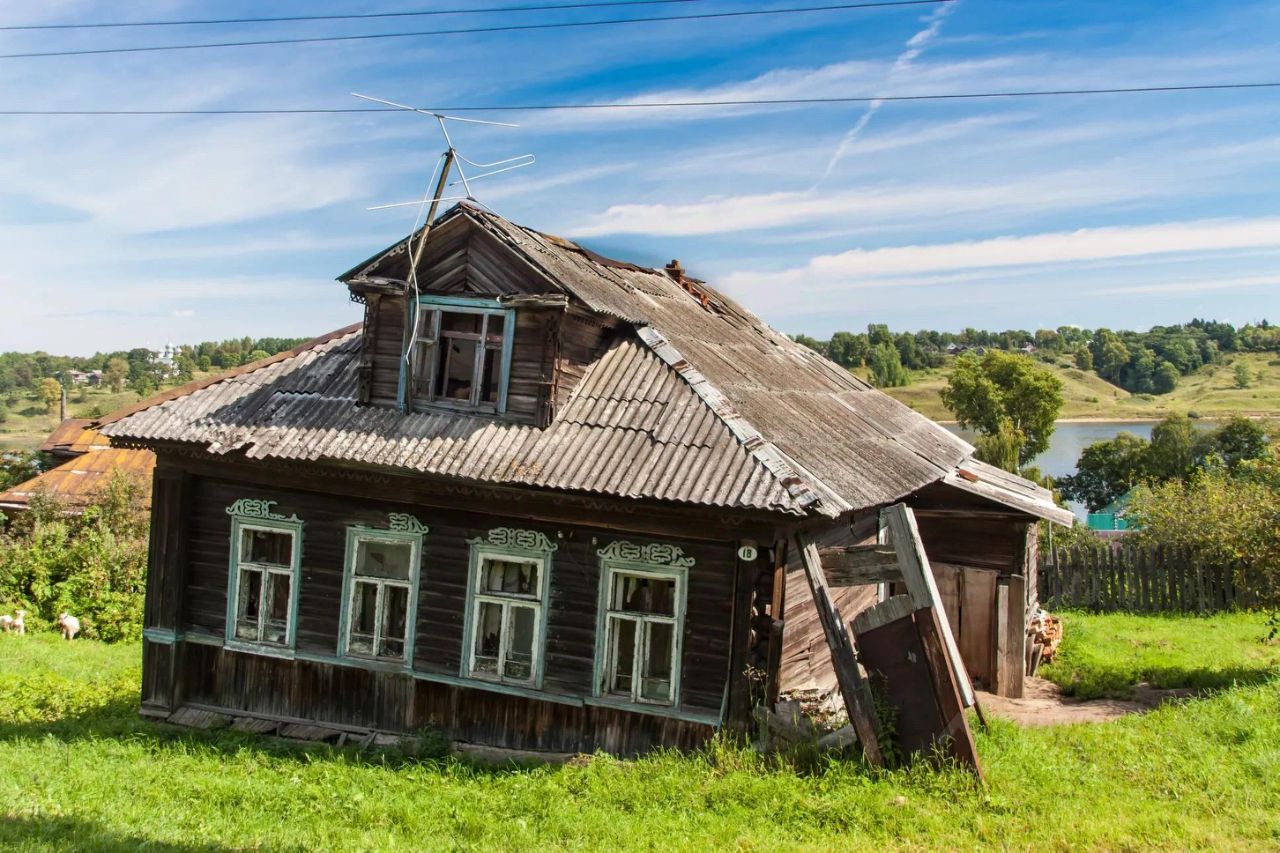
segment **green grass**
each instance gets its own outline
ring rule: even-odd
[[[1071,612],[1064,614],[1065,629],[1059,659],[1040,673],[1064,688],[1068,693],[1084,698],[1108,697],[1127,698],[1136,684],[1145,683],[1157,688],[1219,689],[1239,684],[1254,684],[1280,677],[1280,641],[1263,642],[1269,631],[1265,616],[1257,613],[1218,614],[1212,617],[1160,616]]]
[[[1265,415],[1280,412],[1280,366],[1273,366],[1274,354],[1235,354],[1227,364],[1208,367],[1182,378],[1174,391],[1165,395],[1134,395],[1103,380],[1094,373],[1060,365],[1051,366],[1063,383],[1064,404],[1060,417],[1064,419],[1092,419],[1107,420],[1159,419],[1168,414],[1193,412],[1207,418],[1236,414]],[[884,390],[892,396],[935,420],[946,420],[954,418],[941,403],[940,392],[945,386],[949,368],[915,372],[911,385]],[[1237,361],[1248,365],[1252,378],[1250,388],[1236,389],[1233,366]]]
[[[128,850],[331,849],[354,850],[473,848],[716,849],[1015,848],[1238,848],[1280,845],[1280,681],[1268,681],[1106,724],[1022,729],[998,721],[978,742],[989,784],[982,790],[961,772],[901,771],[874,775],[855,763],[832,761],[807,774],[773,764],[746,750],[721,743],[697,755],[662,754],[631,762],[598,757],[580,766],[483,768],[456,760],[418,761],[390,753],[296,746],[230,733],[191,732],[145,722],[136,716],[139,648],[77,641],[69,646],[48,635],[0,636],[0,847],[7,850]],[[28,711],[36,690],[61,697]],[[1214,620],[1187,620],[1197,632]]]

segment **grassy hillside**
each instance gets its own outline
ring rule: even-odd
[[[601,757],[557,767],[482,767],[454,758],[409,757],[396,752],[297,746],[232,731],[198,732],[144,722],[138,716],[139,645],[66,644],[50,634],[0,635],[0,848],[11,850],[213,850],[630,849],[733,850],[886,849],[1256,849],[1274,847],[1280,836],[1280,681],[1260,667],[1248,686],[1223,679],[1217,692],[1109,723],[1023,728],[998,720],[976,739],[989,784],[983,789],[959,772],[936,773],[926,768],[873,774],[854,762],[821,760],[807,773],[722,742],[696,755],[661,753],[630,762]],[[1087,642],[1112,632],[1111,616],[1092,617],[1083,643],[1063,648],[1063,666],[1089,673],[1106,663],[1108,673],[1125,662],[1123,645]],[[1255,614],[1227,660],[1202,662],[1212,668],[1235,665],[1266,630]],[[1189,641],[1217,632],[1225,617],[1179,619],[1176,627]],[[1096,658],[1078,656],[1087,644]]]
[[[1161,418],[1170,413],[1192,413],[1205,417],[1217,417],[1236,413],[1266,415],[1280,414],[1280,360],[1273,354],[1237,354],[1226,364],[1207,367],[1181,379],[1177,388],[1168,395],[1134,395],[1106,382],[1093,373],[1062,365],[1052,367],[1063,381],[1064,405],[1061,418],[1068,419],[1132,420]],[[936,420],[950,419],[951,415],[942,404],[939,395],[946,382],[949,367],[938,370],[917,372],[911,385],[885,390],[891,395]],[[1236,389],[1234,369],[1236,362],[1247,365],[1251,375],[1250,388]]]
[[[42,403],[30,396],[19,397],[17,405],[7,407],[7,417],[0,425],[0,451],[35,449],[58,424],[58,412],[48,413]],[[130,391],[114,393],[108,389],[86,388],[71,389],[68,393],[68,417],[89,417],[99,413],[105,414],[140,400],[138,393]]]

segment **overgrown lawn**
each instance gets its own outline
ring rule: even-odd
[[[981,789],[960,771],[872,773],[854,763],[833,761],[805,774],[725,743],[693,756],[662,754],[631,762],[600,758],[565,767],[477,767],[455,759],[413,760],[395,753],[300,747],[228,732],[198,733],[145,722],[136,715],[139,648],[77,641],[69,646],[49,635],[0,636],[0,849],[328,849],[558,848],[805,849],[1028,847],[1251,847],[1280,845],[1280,682],[1272,680],[1107,724],[1025,729],[998,722],[978,741],[989,784]],[[1079,643],[1066,649],[1066,660],[1081,653]],[[1200,628],[1213,620],[1185,620]]]
[[[1202,691],[1263,682],[1280,676],[1280,641],[1264,642],[1269,632],[1266,615],[1258,613],[1217,614],[1211,617],[1070,613],[1063,614],[1065,631],[1059,659],[1040,673],[1064,688],[1068,693],[1083,698],[1111,697],[1128,698],[1134,685],[1145,683],[1157,688],[1189,688]]]

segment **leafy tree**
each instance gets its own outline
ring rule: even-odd
[[[833,361],[847,368],[861,367],[868,352],[866,335],[858,335],[845,331],[840,331],[833,334],[827,345],[827,355]]]
[[[1179,370],[1171,362],[1163,362],[1157,367],[1153,381],[1153,389],[1155,393],[1160,394],[1170,393],[1175,389],[1180,378]]]
[[[1074,356],[1075,363],[1077,368],[1083,371],[1092,371],[1094,366],[1093,355],[1088,346],[1082,344],[1075,349]]]
[[[869,346],[874,349],[876,347],[887,344],[891,345],[894,344],[894,337],[886,324],[868,324],[868,332]]]
[[[1010,420],[1006,418],[1001,420],[998,431],[992,434],[980,433],[975,440],[975,456],[982,461],[1008,471],[1019,471],[1019,455],[1025,442],[1021,433],[1015,428]]]
[[[959,357],[942,395],[942,400],[963,427],[972,428],[988,436],[997,436],[1011,428],[1021,437],[1022,443],[1017,455],[1019,464],[1024,464],[1047,449],[1056,419],[1063,403],[1061,380],[1048,368],[1023,355],[990,350],[981,359],[969,353]]]
[[[129,376],[129,362],[121,357],[113,357],[108,360],[103,372],[102,382],[112,391],[118,393],[122,391]]]
[[[272,354],[260,349],[254,349],[245,358],[245,364],[256,362],[268,358]]]
[[[1114,439],[1094,443],[1085,449],[1078,460],[1076,473],[1056,480],[1056,485],[1066,499],[1083,503],[1092,511],[1097,511],[1126,494],[1146,478],[1149,472],[1148,463],[1149,442],[1126,432],[1121,432]]]
[[[1250,384],[1250,373],[1248,367],[1242,362],[1237,362],[1234,369],[1235,388],[1242,389],[1248,388]]]
[[[61,399],[62,391],[62,386],[56,379],[50,378],[44,378],[40,383],[38,392],[40,401],[42,402],[48,412],[52,413],[57,409]]]
[[[1160,480],[1181,479],[1190,475],[1195,468],[1197,456],[1197,443],[1200,438],[1192,421],[1185,415],[1171,414],[1153,428],[1145,466],[1151,475]]]
[[[1201,436],[1196,445],[1197,464],[1203,467],[1223,466],[1233,471],[1239,468],[1241,464],[1248,461],[1268,458],[1271,454],[1269,437],[1264,427],[1256,421],[1240,416],[1234,416],[1216,429]]]
[[[909,381],[909,374],[902,364],[898,350],[892,343],[881,343],[872,349],[870,360],[871,375],[875,386],[880,388],[905,386]]]

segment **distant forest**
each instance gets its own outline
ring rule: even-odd
[[[307,339],[301,338],[246,338],[175,346],[159,353],[143,347],[82,357],[53,355],[43,352],[28,353],[12,352],[0,353],[0,397],[10,397],[22,392],[38,393],[44,379],[51,379],[65,385],[71,385],[71,373],[101,371],[100,383],[111,390],[122,391],[126,387],[140,394],[147,394],[166,384],[189,381],[196,372],[206,373],[246,364],[294,347]]]
[[[840,331],[824,342],[802,334],[793,338],[848,368],[869,367],[879,387],[893,387],[909,383],[908,371],[942,367],[947,356],[985,349],[1020,351],[1050,364],[1069,359],[1078,369],[1096,372],[1102,379],[1136,394],[1163,394],[1174,390],[1180,378],[1207,364],[1219,364],[1227,352],[1280,352],[1280,328],[1265,321],[1237,327],[1225,322],[1196,319],[1182,325],[1156,326],[1145,332],[1060,326],[1056,329],[987,331],[968,328],[959,333],[932,331],[892,332],[886,324],[870,324],[866,333]]]

